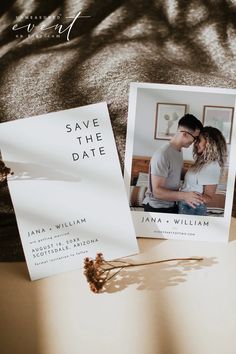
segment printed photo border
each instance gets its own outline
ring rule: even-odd
[[[235,109],[236,89],[230,89],[177,85],[142,83],[131,83],[130,88],[127,131],[124,178],[137,237],[184,240],[227,242],[228,238],[231,219],[234,189],[236,166],[233,162],[236,158],[236,136]],[[153,126],[153,113],[156,109],[158,103],[168,102],[169,97],[169,103],[186,102],[188,113],[194,114],[201,122],[204,106],[216,106],[215,101],[223,107],[234,108],[234,115],[232,119],[231,130],[231,142],[227,144],[228,150],[227,157],[227,161],[222,172],[223,184],[219,185],[219,189],[225,187],[224,197],[218,193],[219,201],[224,198],[224,204],[223,213],[220,214],[215,207],[214,214],[205,216],[176,214],[144,211],[142,207],[142,202],[145,196],[147,190],[148,178],[148,172],[151,155],[151,150],[155,144],[166,144],[170,141],[162,141],[151,136],[150,132],[155,130],[155,123]],[[190,106],[188,97],[193,97],[194,107]],[[191,157],[186,159],[186,166],[191,165]]]

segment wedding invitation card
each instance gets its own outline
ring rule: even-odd
[[[8,183],[30,276],[33,280],[81,267],[85,257],[94,257],[97,252],[102,252],[107,259],[113,259],[133,254],[138,251],[135,233],[130,213],[124,184],[106,103],[100,103],[4,123],[0,124],[0,148],[4,162],[15,173],[8,177]]]
[[[130,89],[125,164],[125,180],[131,210],[137,236],[168,239],[214,241],[227,241],[228,237],[231,218],[235,176],[236,144],[235,103],[236,90],[229,89],[145,83],[132,83]],[[179,125],[180,119],[185,116],[183,123]],[[194,206],[189,204],[194,201]]]

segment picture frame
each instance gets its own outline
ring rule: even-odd
[[[220,130],[224,136],[227,144],[231,144],[232,126],[234,112],[234,108],[232,107],[220,106],[204,106],[203,113],[203,125],[206,126],[212,126]]]
[[[155,126],[154,139],[161,140],[170,140],[174,135],[176,133],[178,120],[183,116],[185,115],[187,110],[187,105],[185,104],[171,103],[159,103],[158,101],[156,108]]]

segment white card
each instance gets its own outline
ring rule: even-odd
[[[101,251],[108,260],[129,255],[138,251],[135,233],[130,212],[109,116],[106,102],[91,105],[18,120],[0,124],[0,146],[3,159],[6,165],[12,169],[14,175],[8,177],[8,183],[30,276],[33,280],[81,267],[86,256],[93,257]]]
[[[125,181],[134,223],[137,236],[170,239],[212,241],[227,241],[228,237],[231,218],[235,176],[236,144],[235,105],[236,90],[217,88],[141,83],[132,83],[130,89],[127,135],[125,163]],[[191,215],[175,213],[168,213],[144,211],[149,181],[149,164],[152,156],[167,144],[175,134],[178,126],[178,120],[186,113],[190,113],[200,120],[204,126],[212,126],[221,131],[224,136],[227,147],[227,158],[221,170],[221,176],[216,191],[211,200],[207,205],[207,215]],[[189,168],[193,163],[192,147],[182,149],[183,153],[184,167]]]

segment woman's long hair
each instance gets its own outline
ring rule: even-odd
[[[225,139],[221,131],[216,128],[209,126],[203,128],[200,134],[206,141],[206,145],[204,151],[200,154],[197,153],[197,143],[194,144],[193,153],[194,163],[192,169],[196,171],[200,170],[204,165],[209,163],[213,161],[217,161],[221,167],[223,166],[226,158],[227,147]]]

